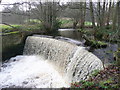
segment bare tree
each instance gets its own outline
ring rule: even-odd
[[[102,9],[102,13],[101,16],[102,14],[101,19],[101,27],[104,28],[105,22],[105,10],[106,6],[105,8],[106,0],[104,0]]]
[[[107,25],[108,27],[109,25],[111,12],[111,8],[112,4],[111,0],[110,0],[109,7],[107,15],[107,23],[106,21]]]
[[[118,9],[117,10],[119,10],[117,11],[118,12],[118,37],[120,38],[120,1],[117,3]],[[120,44],[119,44],[120,45]],[[120,46],[119,47],[120,47]]]
[[[97,25],[100,26],[101,26],[101,17],[100,19],[101,15],[101,9],[100,0],[98,0],[97,7],[98,14],[97,17]]]
[[[83,29],[84,27],[85,22],[86,10],[86,1],[84,2],[80,2],[80,28]]]
[[[59,2],[53,2],[55,1],[51,2],[47,2],[49,1],[44,2],[40,1],[37,3],[33,3],[32,5],[36,8],[31,9],[32,15],[41,21],[43,26],[43,29],[47,31],[46,32],[50,34],[51,33],[57,32],[56,31],[59,26],[58,23],[59,23],[57,19],[59,8]]]
[[[116,5],[114,14],[113,19],[113,23],[112,30],[116,30],[117,17],[118,14],[119,4],[118,2]]]
[[[90,0],[90,11],[92,23],[93,28],[95,31],[96,33],[96,28],[95,21],[94,12],[92,0]],[[94,32],[94,34],[95,34],[95,33]]]

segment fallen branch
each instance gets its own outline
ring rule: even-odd
[[[15,29],[17,28],[11,25],[6,23],[1,23],[3,24],[11,27]]]

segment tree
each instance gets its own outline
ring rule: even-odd
[[[97,18],[97,24],[99,28],[101,25],[101,17],[100,19],[101,15],[101,9],[100,0],[98,0],[97,7],[97,13],[98,11]]]
[[[117,3],[115,7],[115,10],[113,18],[113,23],[112,30],[116,30],[117,19],[119,6],[119,3]]]
[[[118,15],[117,20],[118,18],[118,24],[117,22],[118,30],[118,37],[119,43],[118,44],[120,49],[120,1],[116,3],[118,4],[117,5],[118,9],[117,8]]]
[[[31,11],[35,18],[36,16],[38,20],[39,19],[42,23],[43,28],[48,34],[57,33],[57,31],[59,27],[59,23],[57,19],[57,14],[59,10],[59,6],[58,8],[59,4],[59,2],[53,2],[55,1],[51,2],[41,2],[40,0],[39,4],[37,3],[33,3],[32,6],[33,4],[35,8],[33,9],[31,9]]]
[[[64,17],[67,17],[72,19],[73,23],[73,27],[75,30],[79,21],[80,23],[80,14],[81,12],[79,6],[80,8],[80,3],[76,2],[69,2],[68,4],[67,2],[67,7],[65,8],[64,13],[62,13]]]
[[[118,35],[120,38],[120,0],[118,3],[118,12],[117,10],[118,14]]]
[[[94,36],[96,36],[96,29],[95,20],[94,13],[92,0],[90,0],[90,12],[91,16],[92,24],[94,31]]]
[[[104,28],[105,22],[105,8],[106,0],[104,0],[102,9],[101,20],[101,27]]]
[[[86,10],[86,1],[84,2],[80,2],[80,28],[83,29],[84,27],[85,22]]]
[[[111,0],[110,0],[109,7],[107,15],[107,23],[106,21],[107,25],[108,27],[109,25],[111,12],[112,3]]]

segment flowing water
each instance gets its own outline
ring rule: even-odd
[[[44,59],[38,56],[17,56],[13,58],[11,58],[9,62],[3,65],[2,70],[0,74],[0,88],[11,88],[9,87],[20,88],[18,87],[23,88],[52,88],[69,87],[69,83],[68,85],[67,82],[65,82],[61,76],[54,68],[51,64],[49,64],[48,60],[44,60]]]
[[[24,49],[23,56],[17,56],[13,58],[10,59],[9,62],[6,63],[2,66],[0,74],[0,88],[13,87],[33,88],[55,88],[66,87],[70,87],[70,83],[75,82],[77,82],[81,80],[85,80],[89,78],[89,76],[94,70],[99,69],[99,70],[103,69],[103,65],[100,59],[99,59],[94,55],[86,50],[81,46],[77,46],[76,44],[70,43],[63,41],[50,38],[41,37],[37,36],[30,36],[26,39],[26,43]]]

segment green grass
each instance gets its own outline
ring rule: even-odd
[[[16,31],[17,28],[18,30],[21,26],[22,25],[17,25],[13,24],[15,25],[10,25],[16,28],[13,28],[7,25],[0,25],[0,29],[3,33],[7,33]]]
[[[60,21],[62,25],[63,24],[73,23],[74,22],[70,19],[66,20],[65,19],[61,19]]]
[[[86,21],[85,24],[85,26],[91,26],[92,24],[92,22]]]
[[[61,25],[61,27],[72,27],[73,23],[73,20],[71,19],[60,19]],[[92,24],[92,22],[86,21],[85,24],[85,26],[91,26]]]
[[[59,19],[59,20],[61,24],[61,28],[68,28],[73,26],[73,20],[72,19],[68,19],[64,18],[66,19]]]
[[[7,33],[5,34],[12,33],[20,32],[29,31],[37,31],[41,30],[42,26],[40,24],[37,24],[33,25],[11,25],[16,28],[9,27],[11,26],[4,25],[0,25],[0,29],[2,32],[3,33]]]
[[[30,24],[30,25],[35,24],[40,24],[42,22],[40,20],[36,19],[29,19],[31,20],[26,20],[23,22]]]

